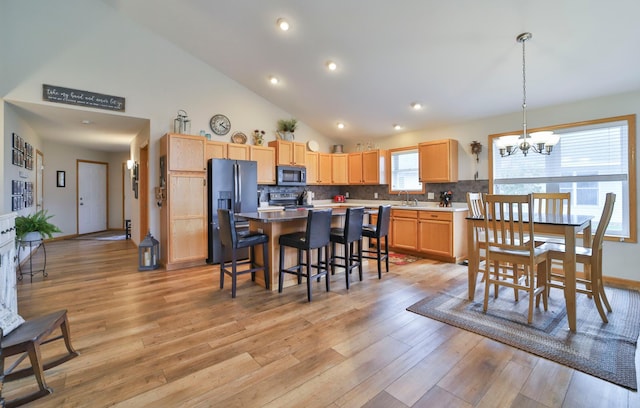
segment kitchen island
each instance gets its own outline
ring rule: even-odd
[[[308,210],[304,209],[298,209],[294,210],[267,211],[243,213],[237,213],[235,217],[249,220],[249,230],[265,233],[269,236],[268,250],[270,259],[269,269],[271,286],[271,290],[277,290],[279,277],[279,273],[280,247],[278,242],[281,235],[305,230]],[[343,227],[344,221],[346,214],[346,208],[333,208],[332,215],[332,226]],[[297,251],[293,248],[287,247],[285,250],[285,267],[293,265],[297,263]],[[284,287],[297,285],[297,279],[292,274],[285,274]],[[256,282],[262,286],[266,286],[262,274],[256,274]],[[256,251],[256,262],[262,265],[263,261],[261,251]],[[341,267],[337,270],[342,271]]]

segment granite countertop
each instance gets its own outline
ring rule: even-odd
[[[418,205],[402,205],[402,203],[398,201],[370,200],[365,200],[347,199],[347,201],[343,203],[337,203],[330,200],[315,200],[313,204],[315,208],[339,207],[362,206],[369,208],[376,208],[381,205],[391,205],[393,209],[400,209],[424,211],[436,211],[451,212],[468,211],[467,202],[453,202],[451,207],[439,207],[439,202],[418,202]],[[285,208],[281,206],[262,206],[258,209],[258,213],[280,211]],[[305,215],[306,217],[306,211],[303,211]],[[294,211],[286,211],[290,212]]]

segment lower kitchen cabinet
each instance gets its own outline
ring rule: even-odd
[[[403,250],[430,258],[452,263],[461,261],[467,257],[466,220],[467,211],[437,211],[393,209],[391,219],[391,236],[390,245],[392,249]]]
[[[417,251],[418,241],[418,228],[417,215],[418,211],[414,210],[398,210],[392,209],[391,216],[391,246],[395,248],[413,251]]]

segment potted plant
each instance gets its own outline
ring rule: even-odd
[[[48,221],[54,215],[48,215],[46,210],[41,210],[32,214],[16,217],[15,222],[17,240],[22,241],[36,241],[41,240],[45,237],[52,238],[54,233],[58,232],[62,232],[58,227]]]
[[[294,133],[296,129],[297,125],[297,119],[293,118],[288,120],[282,119],[278,120],[278,133],[281,139],[290,141],[294,140]]]

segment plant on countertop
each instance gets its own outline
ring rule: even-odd
[[[16,238],[20,240],[29,232],[39,232],[44,237],[53,238],[53,233],[62,232],[58,227],[48,221],[54,215],[48,215],[46,210],[40,210],[34,213],[24,216],[19,216],[15,218]]]

